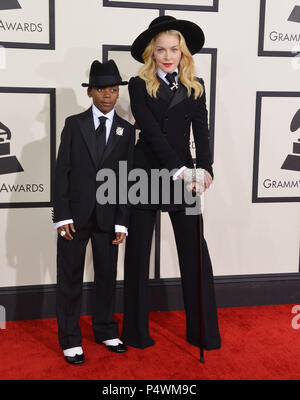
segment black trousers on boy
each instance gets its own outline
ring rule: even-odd
[[[82,337],[79,325],[79,320],[81,308],[83,277],[86,249],[89,239],[91,239],[94,269],[94,283],[92,303],[92,325],[96,342],[118,337],[118,324],[113,320],[113,316],[115,303],[115,293],[117,266],[118,246],[111,243],[115,235],[112,233],[106,233],[99,230],[96,217],[94,212],[89,220],[88,224],[81,228],[77,229],[75,233],[71,232],[73,240],[69,241],[59,236],[57,240],[57,276],[56,307],[59,343],[63,350],[68,348],[80,346]]]

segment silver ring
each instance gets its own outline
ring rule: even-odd
[[[60,234],[62,237],[66,234],[66,231],[61,231]]]

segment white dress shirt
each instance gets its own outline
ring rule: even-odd
[[[157,75],[168,85],[170,85],[170,83],[166,78],[167,73],[163,71],[159,68],[157,70]],[[177,68],[172,72],[176,72],[177,74],[175,77],[176,84],[177,82],[178,84],[178,68]]]
[[[95,129],[96,131],[100,124],[99,117],[103,116],[107,118],[106,123],[106,143],[108,142],[109,134],[110,136],[111,127],[112,125],[115,112],[115,111],[113,108],[109,113],[105,114],[103,114],[93,103],[92,108],[92,110],[94,122]]]
[[[100,124],[99,117],[104,116],[108,119],[105,121],[106,125],[106,144],[108,141],[112,125],[115,112],[113,108],[109,113],[105,114],[103,114],[93,103],[92,108],[93,117],[95,129],[96,131]],[[119,225],[115,225],[115,232],[119,232],[126,233],[126,237],[128,235],[128,231],[127,227]],[[60,221],[55,224],[55,229],[57,229],[61,226],[75,222],[71,219],[66,220]]]

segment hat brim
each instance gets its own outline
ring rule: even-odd
[[[94,87],[101,88],[109,86],[119,86],[128,85],[128,83],[127,81],[123,81],[121,82],[115,83],[117,82],[106,83],[103,85],[98,85],[86,83],[82,83],[81,86],[84,87]]]
[[[201,28],[196,24],[192,22],[184,20],[179,20],[175,19],[177,20],[172,20],[163,22],[155,25],[149,28],[142,33],[136,38],[131,47],[131,54],[133,58],[142,63],[144,63],[142,56],[145,49],[150,42],[155,36],[161,32],[169,30],[176,30],[182,33],[185,39],[188,48],[191,54],[194,54],[201,50],[205,42],[205,37],[203,32]]]

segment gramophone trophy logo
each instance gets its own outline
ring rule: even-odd
[[[300,197],[300,107],[300,92],[257,92],[256,119],[254,161],[253,186],[253,202],[300,202]],[[290,133],[297,135],[294,140]]]
[[[55,49],[54,36],[54,0],[23,0],[0,0],[0,45],[5,47],[20,48],[43,49]]]
[[[0,122],[0,174],[6,174],[20,172],[24,171],[21,165],[17,159],[15,155],[10,155],[10,144],[12,136],[11,132],[7,126]]]
[[[18,0],[0,0],[0,10],[6,10],[22,8],[21,7],[19,3]]]
[[[300,171],[300,138],[298,138],[298,142],[294,142],[293,145],[293,154],[289,154],[285,160],[281,168],[284,169],[289,170]],[[296,113],[291,122],[290,129],[291,132],[296,132],[299,128],[300,130],[300,108]]]
[[[52,193],[52,180],[54,169],[56,148],[55,143],[56,132],[55,123],[55,88],[18,88],[0,87],[0,108],[1,112],[0,129],[0,208],[35,207],[51,207]]]
[[[291,14],[288,19],[288,21],[299,23],[300,23],[300,5],[298,6],[296,5],[293,10]]]
[[[300,47],[300,5],[295,4],[297,0],[286,0],[282,1],[266,0],[261,0],[260,13],[260,21],[259,46],[258,55],[263,56],[272,56],[295,57]]]

